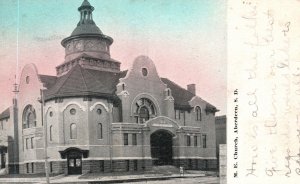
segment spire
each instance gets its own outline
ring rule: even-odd
[[[84,0],[78,10],[80,13],[80,19],[76,27],[73,31],[70,36],[62,40],[61,44],[65,49],[65,63],[69,62],[77,58],[81,58],[87,54],[90,58],[93,58],[111,61],[110,54],[110,46],[113,42],[112,38],[103,34],[102,32],[93,20],[92,14],[95,8],[86,0]],[[66,67],[62,66],[56,71],[67,71]]]
[[[79,12],[80,10],[80,22],[77,24],[95,24],[92,17],[92,13],[94,9],[94,7],[90,5],[91,4],[87,1],[89,0],[84,0],[82,4],[78,9]]]
[[[72,36],[86,34],[102,34],[101,30],[99,29],[93,20],[93,17],[92,12],[94,11],[94,7],[87,1],[89,0],[84,0],[78,10],[80,13],[80,19],[75,30],[71,33]]]
[[[81,7],[86,6],[91,6],[89,2],[87,1],[89,0],[84,0],[81,6]]]

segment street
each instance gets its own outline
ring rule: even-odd
[[[148,181],[134,182],[124,183],[127,184],[175,184],[173,183],[182,184],[180,183],[185,184],[219,184],[219,178],[215,177],[199,177],[195,178],[176,178],[168,180],[154,181]]]

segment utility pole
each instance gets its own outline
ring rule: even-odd
[[[45,166],[46,182],[48,184],[50,184],[49,174],[48,165],[48,152],[47,154],[48,143],[47,138],[48,140],[47,131],[47,121],[45,119],[44,106],[45,108],[44,90],[43,92],[44,89],[40,89],[41,97],[41,103],[42,103],[41,107],[42,117],[41,115],[42,124],[44,127],[44,148],[45,162]]]

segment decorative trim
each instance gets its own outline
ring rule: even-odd
[[[89,152],[89,150],[85,150],[75,147],[70,147],[62,151],[59,151],[60,154],[62,159],[65,159],[69,153],[70,152],[75,152],[82,155],[83,158],[88,158]]]
[[[174,98],[171,96],[167,96],[164,100],[174,101]]]
[[[196,96],[192,97],[192,99],[187,102],[191,102],[198,98],[198,99],[202,100],[200,97],[195,95]]]
[[[102,102],[98,102],[94,103],[90,108],[90,111],[93,111],[96,106],[99,105],[103,106],[107,113],[108,111],[109,113],[109,108]]]
[[[116,95],[121,96],[122,96],[126,97],[130,95],[128,91],[126,89],[125,91],[122,91]]]
[[[177,124],[178,129],[181,129],[181,126],[174,120],[166,116],[160,116],[153,118],[148,120],[148,121],[145,122],[144,126],[147,127],[149,122],[154,121],[157,119],[162,118],[168,119],[169,120],[175,124],[176,126]]]
[[[133,100],[131,104],[131,106],[130,110],[131,110],[130,114],[132,117],[134,112],[133,111],[134,104],[137,102],[138,99],[143,98],[147,98],[149,99],[154,103],[155,107],[156,109],[157,107],[157,114],[155,115],[160,116],[161,112],[159,105],[159,104],[154,96],[150,95],[152,94],[146,93],[141,93],[137,95],[136,96]]]
[[[66,104],[61,110],[62,113],[65,109],[67,109],[68,106],[73,105],[77,105],[82,111],[86,111],[85,107],[81,105],[77,102],[70,102]]]
[[[196,108],[199,107],[202,114],[202,109],[200,105],[195,105],[193,109],[193,112],[196,112]]]

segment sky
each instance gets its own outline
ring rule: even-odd
[[[227,95],[226,86],[227,65],[226,56],[226,0],[101,0],[88,0],[95,8],[93,15],[94,21],[104,34],[113,38],[114,42],[111,47],[111,57],[121,62],[121,69],[125,70],[129,68],[136,57],[140,55],[148,55],[154,62],[160,76],[168,78],[185,88],[187,84],[196,83],[197,95],[217,107],[220,111],[217,115],[226,114],[226,99]],[[60,43],[62,39],[69,36],[75,28],[79,20],[79,13],[77,9],[81,4],[83,0],[19,0],[0,0],[0,49],[0,112],[12,104],[13,91],[13,85],[16,76],[18,82],[22,68],[29,63],[33,63],[37,66],[39,74],[55,75],[55,67],[64,62],[64,49]]]

